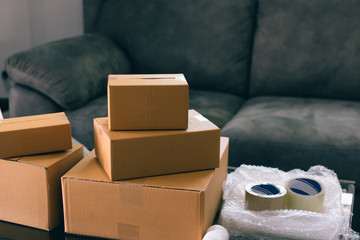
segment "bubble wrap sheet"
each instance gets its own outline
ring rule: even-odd
[[[233,172],[229,174],[223,185],[223,204],[219,221],[229,232],[233,240],[235,236],[243,236],[246,240],[250,236],[259,238],[274,239],[324,239],[328,240],[333,239],[339,239],[341,235],[346,235],[353,239],[358,239],[356,233],[349,234],[349,214],[344,212],[341,200],[342,190],[336,174],[332,171],[322,166],[313,166],[307,172],[297,169],[285,172],[278,169],[259,166],[242,165]],[[298,210],[289,210],[261,211],[257,212],[244,209],[245,197],[245,186],[249,183],[268,182],[284,186],[287,180],[296,177],[310,177],[321,182],[325,188],[324,212],[320,213]]]

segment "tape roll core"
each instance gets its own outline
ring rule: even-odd
[[[245,188],[245,209],[255,211],[272,210],[276,210],[285,209],[286,189],[282,186],[269,183],[259,183],[257,184],[248,184]]]
[[[322,212],[323,211],[324,203],[325,190],[323,185],[319,182],[313,179],[303,177],[305,178],[297,178],[291,179],[287,181],[285,186],[287,191],[287,195],[286,208],[290,209],[305,210],[305,211]]]

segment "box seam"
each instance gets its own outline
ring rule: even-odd
[[[87,182],[92,182],[105,183],[121,185],[128,186],[152,188],[161,189],[176,190],[180,191],[197,192],[203,192],[203,190],[198,190],[182,188],[165,187],[149,185],[130,184],[128,183],[121,183],[118,181],[114,181],[96,180],[88,179],[72,177],[61,177],[64,179],[68,179]]]

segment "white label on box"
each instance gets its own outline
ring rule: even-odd
[[[176,76],[175,79],[176,80],[182,81],[186,82],[186,79],[182,76]]]
[[[209,121],[209,120],[201,115],[195,115],[194,117],[200,121]]]

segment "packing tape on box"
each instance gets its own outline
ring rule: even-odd
[[[118,229],[118,235],[117,233],[118,239],[140,239],[140,228],[138,227],[140,226],[127,224],[117,223]]]
[[[287,195],[286,208],[291,209],[303,210],[308,211],[318,212],[322,212],[324,207],[324,203],[325,189],[322,183],[313,179],[309,178],[294,178],[287,181],[285,185],[287,191]]]
[[[136,75],[127,75],[129,76],[122,78],[125,79],[132,79],[151,80],[162,80],[160,79],[169,80],[175,80],[187,82],[184,76],[175,74],[174,75],[168,74],[158,74],[140,75],[141,76],[134,74]],[[114,81],[118,79],[116,76],[110,75],[108,78],[108,82],[110,82]]]
[[[283,186],[277,185],[270,183],[252,183],[245,186],[245,209],[254,211],[271,210],[276,210],[285,209],[286,195],[286,190]]]
[[[219,225],[211,225],[213,226],[209,227],[205,235],[202,240],[229,240],[229,234],[228,232],[223,226]]]
[[[111,82],[117,80],[117,77],[112,75],[109,75],[108,78],[108,82]]]
[[[130,184],[118,184],[119,188],[119,198],[118,202],[122,204],[123,205],[142,206],[143,204],[143,187],[142,185]]]

